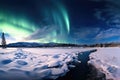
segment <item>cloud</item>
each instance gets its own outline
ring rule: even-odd
[[[101,1],[102,1],[103,4],[104,2],[103,6],[96,8],[95,11],[94,15],[97,19],[102,21],[106,23],[107,27],[104,29],[100,30],[100,32],[95,36],[93,40],[95,40],[97,42],[113,42],[111,41],[115,42],[119,42],[118,41],[120,42],[120,35],[119,36],[120,32],[120,0],[91,0],[92,1],[97,2],[101,4]]]
[[[104,1],[105,5],[104,4],[103,8],[96,8],[95,13],[96,18],[105,22],[106,22],[106,24],[110,27],[115,27],[120,28],[120,3],[119,5],[120,1],[120,0],[115,0],[117,1],[113,0],[101,0]]]
[[[120,37],[120,29],[113,28],[109,28],[109,29],[102,31],[97,35],[96,34],[96,39],[105,39],[116,36]]]
[[[102,30],[100,31],[93,40],[97,43],[101,43],[114,42],[120,42],[120,34],[119,36],[120,32],[120,29],[116,28],[108,28],[110,29]]]
[[[57,30],[56,27],[51,25],[52,26],[46,26],[42,28],[38,28],[38,30],[32,33],[32,34],[25,38],[27,40],[35,40],[44,38],[53,31]]]
[[[98,33],[100,29],[101,28],[94,28],[90,27],[92,28],[88,27],[90,28],[84,27],[82,28],[81,28],[77,30],[76,31],[74,34],[75,37],[78,38],[84,38],[91,37]]]
[[[116,28],[113,28],[103,29],[99,27],[93,28],[94,27],[90,28],[84,27],[80,29],[75,32],[74,33],[74,38],[73,36],[74,43],[76,41],[77,42],[78,41],[83,44],[85,44],[88,43],[86,44],[96,43],[111,42],[120,42],[120,29]]]
[[[79,29],[75,30],[75,32],[73,34],[73,38],[75,41],[79,41],[81,43],[94,43],[96,41],[94,41],[96,36],[100,31],[101,29],[98,27],[94,28],[96,27],[82,27]]]

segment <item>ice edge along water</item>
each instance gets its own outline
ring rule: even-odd
[[[40,79],[38,80],[49,79],[55,79],[61,76],[63,76],[69,71],[68,67],[74,67],[76,66],[71,63],[74,62],[81,62],[79,61],[78,60],[78,54],[80,54],[82,52],[93,50],[93,48],[85,49],[81,48],[83,49],[77,48],[79,49],[66,49],[60,48],[62,49],[55,48],[57,49],[52,48],[42,49],[31,49],[33,48],[28,49],[24,48],[25,49],[1,49],[0,52],[0,79],[3,80],[35,80]],[[120,80],[120,48],[118,47],[114,47],[109,48],[97,48],[97,52],[90,54],[90,61],[89,59],[88,63],[91,64],[99,70],[106,75],[106,79]]]
[[[97,48],[97,52],[92,53],[90,56],[90,61],[87,62],[92,65],[101,72],[105,74],[106,78],[106,80],[120,80],[120,48],[118,47],[113,47],[109,48]]]
[[[64,48],[58,49],[59,48],[53,49],[50,48],[46,49],[31,49],[33,48],[28,49],[24,48],[25,49],[1,49],[0,56],[0,79],[5,80],[35,80],[40,79],[38,80],[51,79],[55,79],[59,77],[63,76],[70,70],[67,68],[71,67],[75,67],[75,65],[71,62],[75,62],[80,63],[80,61],[78,61],[78,54],[79,54],[84,51],[88,51],[92,49],[79,49],[81,48],[75,49],[62,49]]]

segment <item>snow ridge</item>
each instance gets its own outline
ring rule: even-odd
[[[64,53],[58,54],[60,53],[52,54],[36,54],[26,51],[25,51],[21,49],[17,49],[17,50],[10,52],[6,52],[2,54],[0,54],[1,58],[0,59],[0,80],[35,80],[40,79],[38,80],[49,79],[55,79],[61,76],[63,76],[69,71],[69,67],[74,67],[76,66],[72,64],[73,60],[75,62],[80,62],[77,58],[79,53],[78,52],[70,53]]]
[[[110,48],[99,48],[98,47],[97,52],[91,54],[90,57],[90,61],[88,63],[93,65],[94,66],[106,75],[106,79],[109,80],[120,80],[120,53],[119,55],[120,51],[120,48],[118,47],[113,47],[115,48],[112,47]]]

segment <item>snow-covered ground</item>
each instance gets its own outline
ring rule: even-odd
[[[95,52],[90,55],[90,61],[88,63],[92,64],[94,66],[102,72],[105,73],[107,79],[110,80],[120,80],[120,48],[118,47],[113,47],[109,48],[97,48],[97,51]]]
[[[93,49],[73,48],[21,48],[18,49],[14,48],[9,48],[7,49],[0,49],[0,80],[36,80],[51,79],[55,79],[61,76],[63,76],[69,71],[68,67],[74,67],[74,64],[73,66],[72,62],[76,62],[80,63],[77,58],[80,53],[80,52],[89,51]]]
[[[75,67],[75,65],[71,63],[76,62],[80,63],[82,62],[78,60],[78,54],[81,54],[82,57],[83,54],[87,54],[87,52],[90,52],[90,59],[88,62],[88,63],[93,65],[94,66],[102,72],[106,74],[106,78],[112,80],[112,79],[116,80],[120,80],[120,48],[118,47],[112,47],[110,48],[17,48],[19,49],[15,48],[0,49],[0,80],[40,80],[51,79],[55,79],[61,76],[63,76],[69,71],[69,67]],[[89,51],[96,49],[97,49],[97,51],[92,53]],[[80,58],[84,60],[86,58]]]

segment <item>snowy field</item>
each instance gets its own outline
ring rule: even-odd
[[[88,48],[90,49],[84,48],[86,49],[80,48],[18,48],[20,49],[14,48],[9,48],[5,49],[0,49],[0,80],[40,80],[51,79],[55,79],[61,76],[63,76],[68,72],[70,67],[72,68],[76,66],[75,65],[71,63],[79,63],[82,61],[78,61],[78,54],[82,54],[80,53],[83,52],[93,50],[93,49]]]
[[[69,68],[74,68],[75,66],[74,62],[75,63],[81,63],[81,62],[86,60],[86,58],[80,58],[84,60],[79,61],[78,57],[79,53],[81,55],[90,53],[90,59],[88,62],[88,63],[93,65],[94,66],[102,72],[106,74],[106,78],[109,80],[113,80],[112,79],[116,80],[120,80],[120,48],[118,47],[112,47],[110,48],[17,48],[19,49],[15,48],[0,49],[0,80],[44,80],[55,79],[62,76],[65,76],[68,71],[69,73]],[[97,51],[95,52],[91,51],[94,50],[97,49]]]
[[[97,48],[97,52],[95,52],[90,55],[90,59],[91,59],[88,63],[92,64],[93,65],[102,72],[106,74],[106,76],[107,80],[120,80],[120,48],[118,47],[112,47],[110,48]]]

